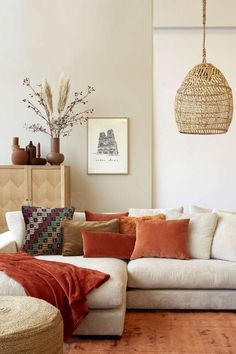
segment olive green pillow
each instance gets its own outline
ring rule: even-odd
[[[76,256],[83,255],[83,245],[82,234],[81,232],[85,230],[92,231],[97,232],[95,231],[112,232],[119,232],[119,219],[114,219],[109,221],[85,221],[81,220],[71,221],[67,220],[63,222],[64,228],[64,232],[63,245],[62,252],[63,256]]]

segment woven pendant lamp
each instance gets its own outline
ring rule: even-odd
[[[228,83],[221,71],[211,64],[206,62],[205,36],[206,14],[206,0],[203,0],[203,59],[201,64],[195,66],[187,75],[177,92],[175,100],[175,117],[179,132],[187,134],[219,134],[226,133],[228,130],[232,119],[233,109],[233,104],[232,91],[228,84]]]

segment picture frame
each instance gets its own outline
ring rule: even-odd
[[[128,118],[110,118],[97,117],[93,118],[89,118],[87,124],[87,174],[128,174]]]

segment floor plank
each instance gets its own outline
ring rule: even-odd
[[[138,354],[136,353],[150,354],[236,354],[236,312],[192,311],[128,311],[126,315],[125,328],[122,338],[118,340],[110,339],[91,339],[72,337],[68,342],[64,344],[64,354],[70,354],[86,353],[93,354]]]

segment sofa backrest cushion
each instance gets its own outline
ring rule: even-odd
[[[217,225],[218,217],[216,213],[205,213],[184,214],[181,218],[190,218],[189,227],[189,236],[188,240],[189,244],[189,252],[190,258],[203,259],[209,259],[211,256],[211,248],[214,235]]]
[[[23,244],[25,239],[26,231],[24,219],[23,215],[21,211],[13,211],[9,212],[6,212],[5,216],[6,218],[7,225],[9,230],[12,233],[17,245],[18,251],[22,250]],[[85,213],[83,212],[75,212],[74,211],[73,220],[85,220]]]
[[[178,219],[183,213],[183,207],[181,206],[182,207],[172,208],[153,209],[140,209],[130,208],[129,211],[129,216],[134,217],[149,216],[153,216],[162,213],[166,215],[166,219],[170,220],[173,219]]]
[[[236,215],[231,215],[224,212],[218,212],[218,216],[219,218],[212,245],[211,258],[232,261],[236,262]]]

